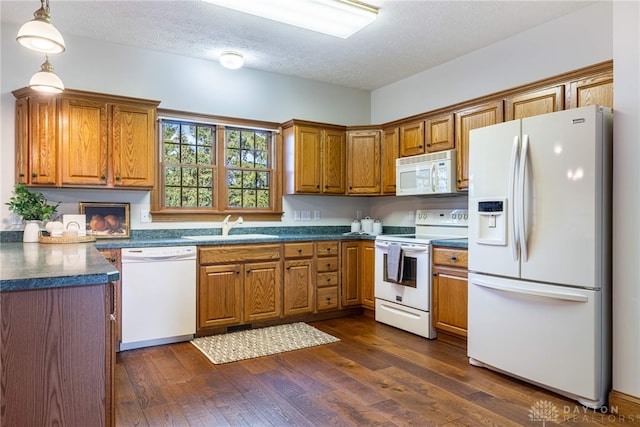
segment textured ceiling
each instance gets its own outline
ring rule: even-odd
[[[379,17],[374,23],[347,39],[336,38],[230,10],[199,1],[146,1],[50,0],[52,22],[63,35],[74,35],[193,57],[216,60],[222,50],[237,50],[244,54],[247,68],[295,76],[355,88],[372,90],[412,75],[594,3],[581,1],[438,1],[372,0],[367,2],[380,7]],[[4,1],[0,2],[0,21],[20,25],[30,19],[39,5],[38,0]]]

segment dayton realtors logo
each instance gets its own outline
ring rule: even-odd
[[[560,415],[558,409],[554,403],[545,400],[541,400],[534,403],[529,411],[529,418],[533,421],[542,422],[543,427],[546,425],[546,422],[550,422],[559,423],[560,419]]]
[[[587,423],[617,422],[632,423],[640,422],[640,415],[620,415],[618,412],[618,407],[608,407],[604,406],[597,409],[591,409],[577,404],[573,407],[565,405],[560,410],[552,401],[543,400],[539,400],[532,405],[529,411],[529,419],[533,422],[541,422],[543,427],[549,422],[557,424],[574,422]]]

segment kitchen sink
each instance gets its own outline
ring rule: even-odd
[[[270,239],[277,238],[277,235],[261,234],[233,234],[225,236],[221,235],[203,235],[181,236],[182,239],[197,241],[209,241],[232,240],[241,240],[264,239]]]

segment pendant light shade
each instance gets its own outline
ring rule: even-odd
[[[64,89],[64,85],[62,81],[54,72],[53,66],[49,63],[48,56],[45,61],[41,66],[41,70],[33,75],[29,83],[29,87],[40,92],[53,93],[61,93]]]
[[[25,23],[19,30],[16,40],[22,46],[34,51],[47,54],[57,54],[65,51],[65,45],[64,40],[61,34],[51,23],[49,12],[49,0],[41,0],[41,8],[34,12],[34,19]]]

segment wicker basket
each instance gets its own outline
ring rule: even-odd
[[[60,244],[79,243],[92,242],[96,241],[96,236],[78,236],[60,237],[42,236],[42,234],[39,238],[39,243],[54,244]]]

